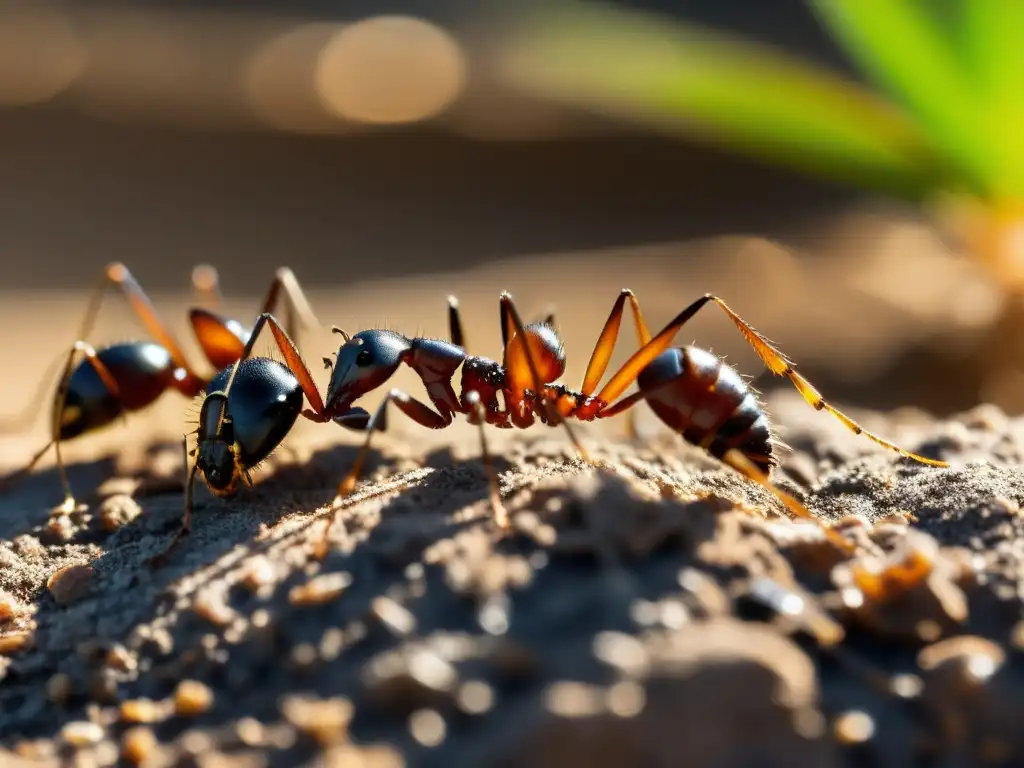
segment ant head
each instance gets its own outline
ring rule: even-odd
[[[227,413],[227,395],[220,390],[207,395],[203,401],[199,417],[198,442],[196,464],[211,491],[217,495],[227,496],[234,492],[241,474],[238,446],[235,442],[233,424]]]
[[[343,410],[358,398],[382,385],[396,370],[410,347],[410,339],[391,331],[377,329],[358,332],[340,347],[329,384],[325,404],[328,409]]]

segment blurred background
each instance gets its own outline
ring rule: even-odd
[[[576,379],[619,287],[632,287],[656,326],[701,293],[713,290],[780,345],[834,400],[878,408],[917,406],[941,415],[990,399],[1014,411],[1024,406],[1024,376],[1018,371],[1018,286],[978,248],[976,205],[956,208],[968,218],[934,215],[935,190],[965,191],[953,173],[933,173],[964,132],[936,149],[936,133],[909,131],[902,116],[921,117],[920,99],[883,107],[878,75],[811,3],[800,0],[699,0],[588,4],[427,0],[291,4],[227,3],[70,3],[0,3],[0,318],[5,324],[6,371],[0,392],[14,412],[38,394],[39,375],[69,342],[106,261],[124,260],[177,331],[190,343],[184,319],[191,268],[203,262],[218,267],[231,310],[248,322],[276,267],[288,264],[308,290],[322,322],[353,330],[385,323],[408,333],[444,334],[444,297],[457,292],[470,318],[472,352],[498,355],[497,291],[510,289],[529,315],[555,305]],[[680,335],[725,355],[763,388],[772,386],[731,325],[709,313]],[[717,40],[746,41],[797,68],[739,98],[730,67],[749,58],[740,48],[705,49]],[[701,84],[717,91],[657,89],[646,82],[688,68],[685,40],[695,40],[693,61],[725,66]],[[92,342],[98,343],[142,335],[115,297]],[[333,349],[329,336],[315,337],[305,351],[313,362]],[[796,105],[785,116],[768,104],[776,93]],[[967,200],[992,200],[970,186]],[[758,144],[754,128],[777,133]],[[618,360],[632,349],[625,336]]]

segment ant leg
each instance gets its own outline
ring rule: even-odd
[[[261,331],[264,326],[269,326],[277,346],[284,357],[284,362],[298,381],[312,409],[303,412],[303,416],[313,421],[321,423],[328,421],[322,398],[311,374],[294,343],[282,327],[278,320],[270,313],[262,313],[257,320],[249,339],[238,360],[233,363],[231,372],[224,389],[225,398],[229,393],[241,362],[250,356]]]
[[[375,412],[366,429],[366,437],[349,471],[339,485],[334,503],[336,508],[342,499],[353,491],[358,481],[375,432],[386,429],[386,411],[388,404],[392,403],[410,418],[422,426],[433,429],[441,429],[450,425],[453,420],[452,413],[438,413],[425,404],[398,389],[391,389]]]
[[[54,441],[51,440],[33,456],[25,466],[4,479],[0,485],[0,489],[7,490],[14,486],[30,474],[35,466],[50,449],[54,447]]]
[[[903,456],[925,464],[940,467],[948,467],[946,462],[927,458],[908,451],[868,431],[848,416],[824,400],[820,392],[806,379],[795,371],[791,362],[762,335],[743,320],[720,299],[711,294],[705,294],[681,312],[656,336],[633,355],[619,370],[596,396],[598,401],[609,402],[620,396],[652,361],[669,347],[677,331],[706,304],[714,302],[729,316],[764,364],[773,374],[787,377],[808,403],[816,409],[828,411],[855,434],[862,434],[878,444]]]
[[[193,268],[191,278],[193,292],[201,305],[210,310],[218,310],[221,304],[221,297],[218,271],[212,265],[200,264]]]
[[[465,335],[461,319],[460,309],[458,299],[453,295],[448,295],[448,306],[449,341],[454,345],[466,349]]]
[[[191,368],[178,342],[167,326],[159,316],[151,301],[123,263],[111,263],[105,270],[105,281],[114,284],[120,288],[128,300],[134,313],[145,326],[150,335],[169,352],[176,366],[185,372],[190,379],[199,380]],[[99,308],[99,301],[101,294],[97,293],[83,323],[83,327],[76,338],[86,339],[94,321]]]
[[[545,393],[546,382],[542,380],[528,342],[524,326],[510,294],[503,292],[500,298],[500,308],[503,339],[503,346],[506,351],[506,359],[510,367],[521,363],[508,353],[510,346],[510,340],[519,339],[526,365],[528,366],[536,398],[544,410],[548,423],[552,425],[562,424],[570,440],[577,451],[586,461],[590,462],[590,457],[567,420],[558,413]],[[506,409],[510,404],[506,403]]]
[[[65,496],[61,509],[68,513],[74,510],[76,503],[70,486],[62,456],[60,435],[66,398],[74,365],[75,354],[81,351],[108,391],[117,399],[120,394],[118,384],[109,370],[99,359],[93,347],[82,341],[77,341],[63,358],[64,364],[53,402],[52,421],[50,426],[51,440],[32,457],[26,466],[5,480],[2,486],[6,490],[25,478],[51,447],[55,448],[58,470]]]
[[[723,455],[722,460],[728,466],[772,492],[784,505],[794,517],[810,520],[820,527],[829,541],[843,551],[850,554],[855,550],[855,545],[816,516],[794,497],[779,487],[759,468],[737,449],[730,449]]]
[[[19,413],[0,417],[0,433],[9,434],[23,432],[29,429],[35,421],[38,414],[40,399],[33,399],[24,406]],[[52,379],[65,359],[65,353],[60,354],[52,360],[42,377],[40,383],[34,391],[41,391],[48,388],[46,383]]]
[[[204,309],[194,309],[189,313],[192,327],[209,362],[218,370],[228,367],[242,357],[247,343],[256,336],[256,329],[248,330],[240,324]],[[321,326],[291,269],[279,268],[261,304],[260,314],[270,314],[275,311],[284,293],[285,331],[290,338],[297,337],[296,318],[300,319],[305,329]]]
[[[366,428],[366,437],[356,456],[351,467],[336,489],[336,496],[332,503],[332,515],[316,548],[317,556],[322,557],[326,552],[328,539],[339,509],[345,497],[353,492],[360,477],[375,432],[386,429],[386,414],[389,403],[393,403],[410,418],[422,426],[433,429],[439,429],[449,426],[453,420],[452,413],[439,413],[399,389],[391,389],[378,407]]]
[[[61,509],[67,514],[75,509],[76,504],[67,474],[61,450],[61,438],[62,420],[76,352],[82,352],[85,358],[93,368],[108,391],[115,398],[119,398],[120,394],[118,385],[115,378],[98,357],[94,349],[88,344],[82,341],[76,341],[67,356],[65,365],[54,401],[51,443],[55,449],[58,469],[65,494],[65,499]]]
[[[186,374],[179,387],[189,391],[194,385],[196,393],[200,390],[199,379],[190,367],[180,346],[173,335],[159,316],[148,297],[123,263],[111,262],[105,269],[101,281],[93,291],[75,338],[84,342],[90,337],[109,285],[113,285],[119,288],[127,300],[133,312],[146,328],[149,334],[169,352],[176,366]],[[27,428],[34,419],[39,400],[33,398],[17,416],[4,419],[0,431],[9,432]],[[46,389],[45,382],[50,379],[61,358],[58,358],[45,373],[35,391]]]
[[[474,390],[466,393],[466,403],[470,408],[479,428],[481,447],[481,455],[488,481],[489,497],[493,518],[500,527],[507,528],[509,523],[507,512],[501,500],[500,491],[497,475],[492,456],[488,447],[486,433],[487,422],[485,409],[480,399],[479,392]]]
[[[795,517],[811,520],[820,527],[831,542],[846,552],[853,551],[853,545],[845,538],[826,525],[792,495],[780,488],[759,468],[737,449],[731,449],[722,456],[723,463],[771,491]],[[635,392],[600,412],[602,417],[618,415],[631,408],[651,393],[647,392]]]
[[[185,466],[187,470],[185,484],[185,507],[180,525],[173,539],[161,552],[147,560],[147,565],[155,567],[163,563],[169,554],[191,530],[191,518],[192,514],[194,481],[198,468],[197,463],[193,458],[196,452],[195,450],[190,452],[188,448],[187,435],[183,435],[182,444]]]
[[[289,336],[294,338],[296,334],[295,321],[300,321],[304,329],[317,328],[321,326],[302,288],[291,269],[283,267],[278,269],[262,304],[261,314],[269,314],[274,312],[280,299],[280,294],[283,289],[288,314],[286,318],[285,328]]]
[[[625,303],[628,299],[632,311],[638,343],[642,347],[650,342],[651,336],[635,296],[631,290],[623,289],[616,300],[596,344],[586,370],[581,390],[584,395],[591,395],[605,374],[619,334]]]

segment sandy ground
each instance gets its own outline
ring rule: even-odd
[[[857,545],[852,556],[838,552],[813,524],[788,522],[773,497],[671,436],[641,412],[635,441],[622,436],[622,425],[583,432],[598,468],[575,457],[560,432],[492,433],[503,497],[512,516],[513,530],[502,534],[491,524],[475,433],[464,427],[436,434],[398,429],[380,441],[367,480],[336,520],[330,553],[321,563],[311,556],[335,482],[354,457],[352,443],[311,425],[299,429],[251,490],[226,503],[199,493],[193,533],[159,569],[144,563],[172,537],[182,507],[181,402],[172,398],[126,427],[70,447],[72,480],[87,508],[67,516],[51,513],[60,496],[52,463],[5,495],[0,520],[0,739],[7,763],[31,759],[46,764],[110,765],[122,760],[157,765],[663,766],[1012,765],[1024,760],[1021,595],[1024,424],[987,405],[939,422],[914,409],[855,415],[908,448],[951,461],[951,469],[923,468],[882,452],[785,392],[768,397],[768,406],[789,446],[777,480]],[[495,286],[530,265],[496,268],[443,291],[441,282],[365,287],[330,303],[344,308],[330,322],[373,324],[387,309],[390,325],[443,334],[442,295],[452,289],[464,297],[476,352],[496,353]],[[622,277],[592,270],[592,296],[557,305],[576,377]],[[799,314],[775,312],[747,291],[744,312],[798,360],[821,348],[820,336],[792,331],[827,315],[827,290]],[[655,325],[705,289],[678,291],[662,274],[635,286]],[[4,441],[3,463],[14,468],[42,437],[37,433]],[[75,325],[65,296],[35,315],[59,329]],[[528,316],[546,309],[542,287],[515,292]],[[720,254],[702,277],[727,284],[732,266]],[[58,351],[28,336],[13,339],[41,360]],[[709,345],[730,350],[729,328],[716,320]],[[850,343],[851,354],[867,365],[871,345]],[[567,277],[580,267],[568,262],[548,268]]]

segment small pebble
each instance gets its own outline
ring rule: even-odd
[[[264,727],[259,721],[251,717],[244,717],[237,722],[235,727],[239,741],[247,746],[254,747],[262,746],[265,740]]]
[[[136,657],[122,645],[116,643],[108,651],[105,663],[111,669],[120,672],[131,672],[138,668],[138,663]]]
[[[101,527],[108,532],[113,532],[137,518],[142,512],[141,507],[131,496],[120,493],[109,497],[100,504],[98,511]]]
[[[639,715],[643,710],[646,703],[646,692],[642,685],[634,681],[620,681],[608,689],[605,699],[605,703],[609,712],[621,718],[630,718]]]
[[[89,593],[95,573],[95,569],[87,565],[71,565],[60,569],[50,576],[47,582],[47,588],[57,604],[62,606],[68,605],[81,599]]]
[[[257,557],[248,563],[244,570],[241,580],[242,585],[251,592],[255,594],[261,594],[271,587],[276,582],[277,574],[273,563],[267,557]]]
[[[610,666],[617,668],[621,673],[633,676],[641,674],[648,666],[647,654],[641,642],[632,636],[622,633],[610,631],[605,631],[596,635],[592,644],[594,656],[601,661]]]
[[[918,655],[918,666],[927,671],[935,670],[943,666],[954,664],[959,664],[968,680],[978,683],[984,683],[1006,662],[1006,652],[996,643],[980,636],[962,635],[937,642],[921,650]]]
[[[104,730],[100,725],[86,721],[73,721],[68,723],[62,728],[60,733],[63,741],[72,746],[80,748],[97,744],[104,738]]]
[[[217,627],[225,627],[232,623],[236,617],[236,612],[228,605],[223,591],[218,589],[204,589],[197,595],[193,609],[196,614]]]
[[[555,715],[567,718],[575,718],[590,717],[601,713],[604,708],[604,698],[603,691],[596,687],[576,682],[560,682],[550,685],[545,693],[546,708]]]
[[[294,695],[284,697],[281,707],[282,714],[294,727],[305,733],[324,746],[342,741],[347,738],[348,726],[355,709],[349,700],[341,697],[322,699]]]
[[[59,515],[49,519],[46,525],[46,529],[48,534],[59,541],[66,542],[72,538],[74,530],[73,524],[67,515]]]
[[[0,589],[0,624],[11,621],[27,612],[28,607],[8,592]]]
[[[336,600],[352,582],[350,574],[343,572],[320,575],[303,584],[292,588],[289,593],[289,601],[292,605],[301,606],[308,606],[324,604]]]
[[[176,714],[187,717],[193,717],[208,711],[213,705],[214,695],[211,689],[201,682],[190,680],[184,680],[177,686],[174,696],[174,702]]]
[[[140,765],[153,755],[158,746],[157,738],[151,729],[144,726],[136,726],[129,729],[123,734],[121,742],[121,755],[128,761],[136,765]]]
[[[372,603],[372,611],[375,617],[392,631],[395,635],[404,636],[414,631],[416,624],[416,620],[412,613],[403,606],[388,597],[381,596],[374,599]]]
[[[471,680],[464,683],[459,689],[457,695],[458,706],[467,714],[480,715],[491,709],[494,702],[494,689],[485,682],[477,680]]]
[[[866,712],[855,710],[841,714],[837,717],[833,726],[833,733],[835,738],[840,744],[847,745],[863,744],[873,738],[875,731],[875,724],[873,718]]]
[[[150,724],[159,722],[169,717],[171,710],[171,703],[158,702],[145,698],[123,701],[120,707],[120,716],[125,722]]]
[[[443,743],[446,735],[446,725],[442,716],[433,709],[422,709],[411,714],[409,721],[409,729],[414,739],[426,747],[435,747]]]
[[[15,537],[11,544],[13,550],[24,558],[39,558],[45,556],[45,548],[39,540],[34,536],[27,534],[23,534]]]
[[[33,634],[26,632],[18,632],[0,636],[0,655],[7,655],[30,649],[33,643]]]

